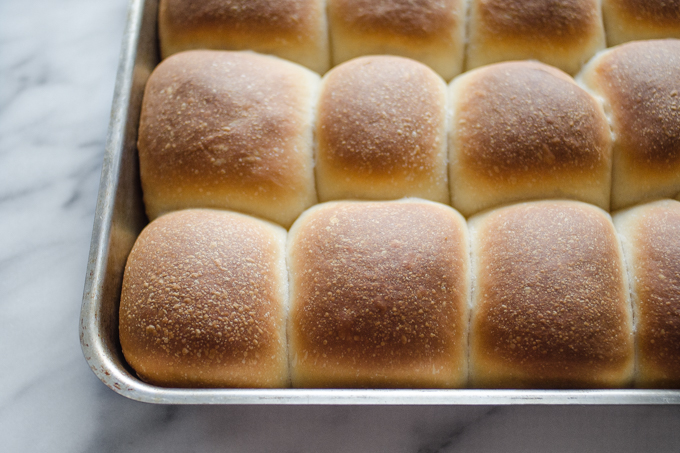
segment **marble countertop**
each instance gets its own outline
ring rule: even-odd
[[[0,450],[10,452],[99,452],[270,451],[293,452],[405,452],[572,451],[587,452],[680,451],[680,407],[468,407],[158,406],[130,401],[106,388],[91,372],[82,355],[78,335],[78,321],[97,192],[118,56],[127,9],[126,0],[1,0],[0,9],[0,356],[5,365],[0,375]]]

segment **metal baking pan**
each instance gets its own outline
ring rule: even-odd
[[[140,381],[124,359],[118,338],[118,308],[125,262],[136,238],[148,221],[144,212],[136,151],[137,130],[144,86],[149,75],[159,61],[157,33],[157,18],[158,0],[131,0],[118,71],[96,211],[80,319],[80,337],[83,353],[92,370],[104,384],[119,394],[137,401],[166,404],[307,404],[418,405],[599,405],[680,404],[680,390],[648,390],[628,389],[606,390],[492,390],[470,389],[434,390],[278,389],[171,389],[152,386]]]

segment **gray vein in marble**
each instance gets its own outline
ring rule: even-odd
[[[492,415],[500,409],[496,407],[492,407],[485,410],[477,415],[458,422],[452,426],[447,426],[442,429],[443,434],[437,435],[429,432],[427,437],[432,440],[426,441],[424,445],[417,449],[417,453],[442,453],[455,450],[460,441],[462,436],[474,425],[484,418]]]

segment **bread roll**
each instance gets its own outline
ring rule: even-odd
[[[575,74],[598,51],[605,47],[605,38],[600,7],[600,0],[470,0],[469,33],[466,66],[467,70],[496,62],[514,60],[535,59],[557,67],[570,74]]]
[[[316,166],[317,189],[320,201],[355,198],[362,199],[393,199],[408,196],[415,196],[445,203],[449,202],[446,157],[446,84],[439,76],[423,64],[406,58],[386,56],[373,56],[354,59],[333,69],[323,78],[318,109],[317,132],[318,150]]]
[[[329,68],[330,62],[327,21],[325,11],[325,0],[161,0],[159,8],[159,31],[161,51],[163,59],[182,51],[197,49],[236,50],[252,50],[285,58],[305,66],[322,74]]]
[[[680,0],[602,0],[603,16],[608,45],[613,46],[629,41],[662,38],[680,38]]]
[[[412,199],[392,202],[332,202],[319,205],[305,212],[291,228],[287,248],[290,280],[291,304],[288,335],[291,361],[293,387],[459,387],[465,384],[467,376],[467,336],[469,277],[467,231],[464,219],[450,207],[422,200]]]
[[[571,198],[592,203],[605,209],[609,208],[611,165],[611,134],[605,114],[600,103],[580,87],[566,74],[550,66],[535,62],[511,62],[492,65],[464,74],[452,82],[449,96],[453,111],[449,145],[450,177],[452,205],[466,216],[487,208],[510,202],[544,198]]]
[[[295,64],[273,57],[244,52],[191,51],[178,54],[165,60],[154,70],[146,85],[140,122],[138,145],[141,177],[147,214],[151,220],[167,211],[196,207],[226,208],[262,217],[288,227],[302,211],[316,202],[313,168],[313,119],[319,80],[318,75]]]
[[[628,43],[606,51],[594,58],[578,77],[588,89],[604,99],[605,107],[609,114],[614,137],[613,151],[612,196],[612,210],[623,208],[642,201],[663,197],[675,197],[680,191],[680,95],[680,40],[660,40]]]
[[[680,202],[672,200],[662,200],[632,208],[614,215],[614,222],[622,238],[623,247],[628,265],[636,324],[637,356],[637,367],[636,385],[640,387],[680,388]]]
[[[155,385],[170,387],[284,387],[289,383],[285,327],[288,296],[288,286],[284,252],[286,233],[283,228],[243,215],[229,212],[206,210],[188,210],[167,214],[154,221],[143,230],[129,255],[125,269],[120,308],[120,341],[125,358],[142,380]]]
[[[632,384],[634,357],[631,308],[622,252],[609,214],[593,206],[578,202],[549,200],[509,206],[475,216],[469,222],[472,241],[473,297],[470,332],[470,376],[472,386],[488,388],[583,388],[622,387]]]
[[[448,81],[463,70],[467,0],[420,0],[416,2],[409,0],[328,0],[328,12],[332,46],[333,64],[336,65],[360,56],[376,54],[389,54],[412,58],[422,62],[430,67]]]

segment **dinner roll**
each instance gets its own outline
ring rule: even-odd
[[[602,0],[603,16],[608,45],[614,46],[628,41],[661,38],[680,38],[680,0]]]
[[[325,0],[160,0],[158,21],[161,52],[164,59],[178,52],[195,49],[238,50],[252,50],[285,58],[323,74],[329,67],[330,61],[327,22],[325,11]]]
[[[680,388],[680,202],[672,200],[661,200],[655,202],[635,207],[614,215],[614,222],[622,238],[623,247],[628,265],[636,324],[637,354],[637,368],[636,385],[640,387]]]
[[[611,167],[611,134],[603,108],[595,98],[582,89],[566,74],[550,66],[536,62],[509,62],[492,65],[464,74],[453,81],[450,87],[452,117],[449,146],[451,198],[453,206],[466,216],[503,203],[546,198],[570,198],[592,203],[605,209],[609,208]]]
[[[605,46],[605,38],[600,7],[600,0],[470,0],[469,31],[466,66],[468,70],[484,65],[501,61],[535,59],[555,66],[570,74],[576,74],[584,63]]]
[[[449,204],[446,158],[446,84],[437,74],[423,64],[401,57],[371,56],[354,59],[331,70],[322,81],[317,116],[316,133],[318,144],[316,167],[317,188],[320,201],[355,198],[362,199],[393,199],[408,196],[415,196]]]
[[[389,54],[413,58],[429,66],[447,81],[463,70],[467,0],[328,0],[328,17],[331,36],[333,64],[337,65],[356,57],[375,54]]]
[[[388,202],[334,202],[318,205],[305,212],[291,228],[287,247],[291,303],[288,332],[293,387],[459,387],[465,385],[467,374],[467,337],[469,277],[467,231],[464,218],[448,206],[416,199]]]
[[[120,341],[125,358],[141,379],[151,384],[168,387],[284,387],[289,383],[285,325],[288,296],[288,286],[284,252],[286,233],[283,228],[237,213],[208,210],[187,210],[170,213],[155,220],[142,231],[129,255],[125,269],[120,308]]]
[[[625,207],[642,201],[665,197],[675,197],[680,191],[680,95],[680,40],[658,40],[628,43],[603,52],[590,62],[579,77],[588,89],[604,99],[605,107],[609,114],[614,137],[613,152],[612,195],[611,206],[613,210]]]
[[[141,177],[147,214],[151,220],[167,211],[196,207],[227,208],[263,217],[288,227],[302,211],[316,202],[313,168],[313,119],[319,80],[318,75],[295,64],[273,57],[246,52],[188,51],[164,60],[153,72],[146,85],[140,122],[138,145]]]
[[[626,274],[619,242],[609,214],[591,205],[578,202],[546,200],[509,206],[475,216],[469,222],[472,245],[472,264],[473,296],[470,333],[470,377],[472,386],[487,388],[591,388],[628,386],[632,383],[634,360],[632,317]]]

